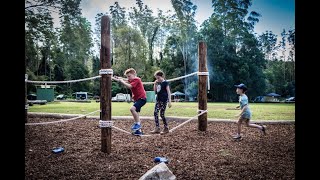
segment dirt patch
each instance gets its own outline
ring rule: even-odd
[[[267,135],[263,136],[257,129],[243,127],[243,141],[235,142],[231,138],[236,129],[236,123],[209,122],[206,132],[197,131],[197,121],[192,121],[177,129],[172,133],[162,136],[139,137],[112,130],[112,152],[109,156],[101,151],[101,130],[98,126],[98,119],[79,119],[72,121],[47,125],[25,126],[25,179],[138,179],[147,171],[156,165],[153,161],[154,157],[159,156],[167,157],[170,161],[167,165],[172,172],[176,175],[177,179],[264,179],[295,179],[295,124],[268,124]],[[132,121],[124,120],[116,120],[113,125],[128,131],[132,125]],[[150,120],[142,121],[143,129],[147,134],[154,127],[154,122]],[[58,119],[40,118],[29,118],[28,123],[54,121]],[[59,146],[65,147],[65,152],[58,154],[51,153],[52,149]],[[169,126],[173,128],[182,122],[170,121]]]

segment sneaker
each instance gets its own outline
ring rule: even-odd
[[[131,128],[133,132],[134,131],[141,129],[141,125],[140,125],[136,123],[134,123]]]
[[[264,134],[262,135],[266,135],[266,126],[264,125],[262,125],[262,127],[261,132]]]
[[[232,139],[236,140],[240,140],[242,138],[241,135],[238,134],[232,137],[234,138]]]
[[[156,127],[153,131],[150,131],[151,134],[156,134],[160,133],[161,129],[160,131],[160,127]]]
[[[169,129],[170,128],[166,127],[163,129],[164,130],[159,133],[161,134],[165,134],[169,133]]]
[[[138,136],[144,135],[143,134],[143,133],[141,129],[135,131],[131,134]]]

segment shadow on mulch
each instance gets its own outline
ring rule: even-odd
[[[117,130],[112,131],[112,151],[110,155],[101,152],[101,130],[98,126],[98,119],[79,119],[72,121],[45,125],[25,126],[25,179],[138,179],[147,171],[156,165],[153,161],[154,157],[159,156],[167,157],[170,161],[167,165],[177,179],[259,179],[295,179],[295,124],[267,124],[267,135],[263,136],[258,129],[242,126],[243,140],[238,142],[232,140],[231,136],[236,132],[236,123],[209,122],[206,132],[197,131],[197,120],[191,121],[168,135],[145,137],[140,137],[126,134]],[[133,121],[117,120],[114,125],[125,130],[129,131]],[[155,123],[151,120],[142,121],[143,130],[146,134],[153,129]],[[58,119],[29,118],[28,123],[54,121]],[[52,149],[60,146],[64,147],[65,151],[59,154],[52,153]],[[182,122],[169,121],[169,126],[173,128]]]

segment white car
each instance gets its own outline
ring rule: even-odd
[[[117,93],[115,97],[111,97],[113,98],[111,100],[116,102],[120,102],[131,101],[131,97],[130,94]]]
[[[295,102],[295,97],[291,97],[289,98],[288,98],[284,101],[287,102]]]
[[[66,99],[66,96],[63,94],[59,94],[56,98],[58,99],[56,100],[61,100]]]

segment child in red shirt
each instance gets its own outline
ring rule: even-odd
[[[146,93],[144,87],[140,78],[136,76],[136,71],[132,68],[130,68],[125,71],[124,75],[127,77],[128,81],[123,80],[125,79],[120,78],[116,78],[115,80],[121,83],[132,91],[132,97],[134,101],[134,105],[130,108],[131,114],[132,114],[135,121],[131,128],[133,132],[134,135],[142,135],[141,126],[141,122],[139,117],[139,113],[141,109],[141,107],[145,105],[146,103]]]

